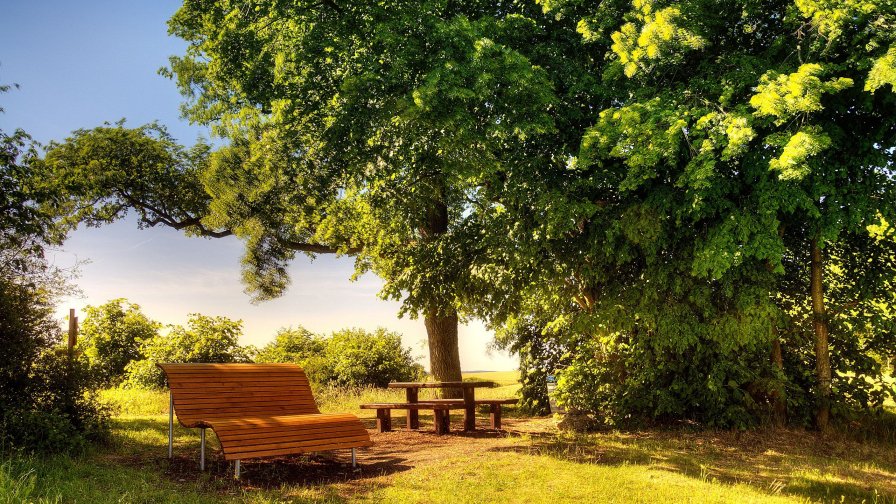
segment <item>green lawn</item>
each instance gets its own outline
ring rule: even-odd
[[[363,470],[352,473],[345,453],[245,464],[245,478],[237,484],[229,476],[229,466],[212,455],[207,473],[197,471],[198,433],[177,427],[174,462],[166,458],[167,428],[167,395],[163,392],[106,391],[103,397],[119,406],[111,444],[74,459],[63,457],[38,458],[8,457],[0,465],[0,502],[198,503],[225,502],[269,503],[290,502],[622,502],[896,502],[896,451],[892,445],[837,439],[819,441],[813,434],[794,430],[744,432],[688,432],[650,431],[631,433],[614,432],[575,436],[555,432],[552,419],[508,418],[508,435],[493,434],[434,436],[424,415],[422,432],[372,433],[376,446],[359,454]],[[354,411],[372,427],[372,412],[356,409],[361,401],[400,399],[402,390],[361,390],[348,393],[318,392],[322,411]],[[512,376],[478,376],[503,386],[482,393],[507,398],[516,386]],[[212,434],[209,445],[212,451],[217,445]]]

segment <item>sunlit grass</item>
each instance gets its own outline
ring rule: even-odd
[[[101,395],[117,407],[111,443],[76,459],[60,456],[39,458],[14,455],[0,458],[0,503],[25,502],[45,503],[60,502],[162,502],[185,503],[238,502],[526,502],[841,502],[896,503],[896,451],[892,445],[877,442],[857,443],[846,435],[819,442],[814,434],[801,431],[715,432],[612,432],[582,435],[561,434],[550,429],[550,420],[522,420],[523,430],[507,437],[487,438],[448,437],[445,443],[419,446],[416,461],[401,462],[403,469],[393,473],[363,472],[355,476],[342,476],[327,482],[279,483],[276,476],[267,485],[238,484],[226,477],[227,466],[215,456],[218,444],[214,435],[208,436],[210,460],[218,469],[202,473],[198,469],[199,431],[175,426],[175,468],[167,458],[167,393],[163,391],[111,390]],[[404,390],[363,388],[350,390],[320,388],[315,392],[322,411],[360,412],[369,424],[371,411],[356,409],[360,403],[404,400]],[[517,384],[494,376],[476,376],[504,385],[479,392],[507,397]],[[377,443],[401,443],[401,431],[378,439]],[[524,422],[535,422],[533,431]],[[265,471],[262,463],[254,471]]]
[[[456,438],[458,451],[450,444],[419,450],[439,450],[393,474],[364,473],[354,479],[315,483],[274,483],[260,487],[234,483],[220,474],[198,472],[198,430],[175,426],[174,450],[180,465],[172,477],[167,456],[168,395],[166,391],[110,390],[101,393],[104,400],[116,406],[112,442],[76,459],[59,456],[44,458],[9,456],[0,460],[0,502],[163,502],[186,503],[227,502],[527,502],[845,502],[896,503],[896,450],[891,443],[879,440],[857,443],[855,433],[845,433],[819,443],[814,434],[801,431],[713,432],[644,431],[571,435],[551,431],[551,420],[537,420],[540,427],[503,438],[481,439]],[[315,395],[322,412],[355,412],[371,426],[373,411],[358,409],[361,403],[405,401],[404,389],[340,389],[316,387]],[[519,386],[516,373],[475,373],[464,378],[493,381],[500,386],[477,390],[477,397],[513,397]],[[216,460],[217,440],[213,434],[208,437],[210,460]],[[400,442],[400,432],[376,442]],[[423,390],[420,398],[435,397],[436,390]],[[429,417],[423,414],[423,429],[430,428]]]

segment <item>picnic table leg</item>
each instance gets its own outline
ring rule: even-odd
[[[382,408],[377,410],[377,427],[379,432],[391,432],[391,411],[388,409]]]
[[[490,412],[491,428],[495,430],[501,430],[501,404],[492,404],[490,407]]]
[[[415,409],[408,409],[406,415],[407,428],[410,430],[419,430],[419,411]],[[408,403],[418,403],[418,388],[406,388],[406,398]]]
[[[475,408],[474,387],[463,387],[464,411],[464,431],[475,431]]]

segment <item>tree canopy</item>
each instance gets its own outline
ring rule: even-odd
[[[79,131],[47,152],[42,180],[67,194],[50,205],[73,222],[103,223],[135,208],[144,225],[166,224],[203,237],[237,236],[245,242],[244,281],[259,300],[279,295],[289,285],[286,266],[297,254],[339,253],[355,257],[357,274],[373,271],[385,280],[382,296],[403,300],[403,313],[425,316],[433,372],[440,379],[458,379],[457,317],[477,316],[489,321],[507,347],[544,354],[564,365],[559,388],[570,403],[608,419],[691,419],[724,425],[752,424],[765,409],[825,428],[831,412],[878,407],[893,388],[882,381],[881,358],[894,344],[896,182],[893,166],[896,149],[896,5],[891,1],[731,1],[583,0],[279,2],[263,3],[187,0],[169,22],[170,32],[189,43],[185,56],[173,57],[167,70],[187,99],[182,111],[191,121],[212,126],[225,145],[182,148],[157,125],[128,130],[121,125]]]
[[[118,218],[126,208],[136,209],[144,225],[167,224],[202,236],[237,236],[246,243],[243,274],[248,290],[260,300],[281,294],[288,284],[286,265],[298,252],[353,254],[358,274],[373,271],[386,281],[382,296],[403,300],[403,313],[425,316],[433,371],[444,379],[459,379],[460,367],[457,346],[458,311],[469,314],[466,295],[488,289],[482,278],[472,274],[471,259],[482,252],[483,234],[505,231],[481,225],[501,209],[495,199],[508,187],[527,194],[539,169],[563,169],[575,143],[576,129],[566,127],[583,118],[585,104],[569,99],[589,95],[592,76],[572,70],[568,48],[577,43],[573,24],[550,17],[529,2],[364,2],[237,5],[229,2],[186,2],[169,22],[170,31],[190,43],[186,55],[172,58],[167,74],[176,80],[187,99],[183,113],[194,122],[210,125],[228,144],[212,153],[204,144],[188,150],[174,144],[163,129],[152,125],[132,130],[110,127],[78,131],[67,142],[53,146],[46,159],[53,183],[64,183],[72,197],[58,207],[76,220],[98,223]]]
[[[653,417],[691,416],[730,424],[761,397],[773,398],[788,388],[795,403],[807,405],[798,395],[815,394],[819,426],[824,426],[832,388],[840,405],[880,405],[881,372],[872,356],[892,345],[896,246],[889,224],[895,216],[893,157],[896,150],[896,100],[892,91],[892,50],[896,11],[892,2],[663,2],[643,0],[589,4],[573,0],[542,2],[547,11],[576,18],[584,49],[608,60],[600,78],[617,99],[594,114],[594,124],[585,131],[574,168],[581,181],[579,191],[565,194],[557,206],[573,209],[582,199],[596,203],[568,220],[562,240],[537,240],[547,260],[533,279],[511,270],[512,285],[533,285],[522,304],[545,319],[547,331],[594,335],[583,344],[580,336],[569,337],[577,361],[568,374],[570,391],[590,380],[610,385],[588,396],[602,405],[627,403],[621,412],[639,411]],[[508,331],[529,319],[510,313]],[[814,381],[806,379],[805,368],[817,367]],[[783,343],[785,355],[766,357]]]

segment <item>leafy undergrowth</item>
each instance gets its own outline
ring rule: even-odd
[[[432,433],[431,415],[421,414],[421,432],[375,433],[372,412],[357,410],[358,401],[401,400],[402,391],[364,389],[338,394],[332,391],[319,393],[323,411],[347,410],[361,413],[376,445],[359,453],[361,471],[352,471],[347,452],[281,458],[259,462],[244,462],[242,479],[236,483],[231,476],[232,467],[218,456],[216,436],[210,434],[208,471],[198,471],[198,434],[193,430],[175,427],[174,459],[167,459],[167,394],[154,392],[112,391],[104,395],[120,407],[113,425],[113,442],[79,458],[7,456],[0,461],[0,502],[170,502],[179,503],[232,502],[263,503],[286,502],[552,502],[867,502],[896,503],[896,445],[884,442],[857,442],[854,436],[831,436],[824,440],[802,430],[763,430],[747,432],[677,431],[610,432],[586,435],[567,435],[556,432],[552,418],[509,418],[502,434],[483,430],[470,434],[459,433],[461,415],[453,415],[453,434],[440,437]],[[482,392],[501,397],[513,396],[498,388]]]

